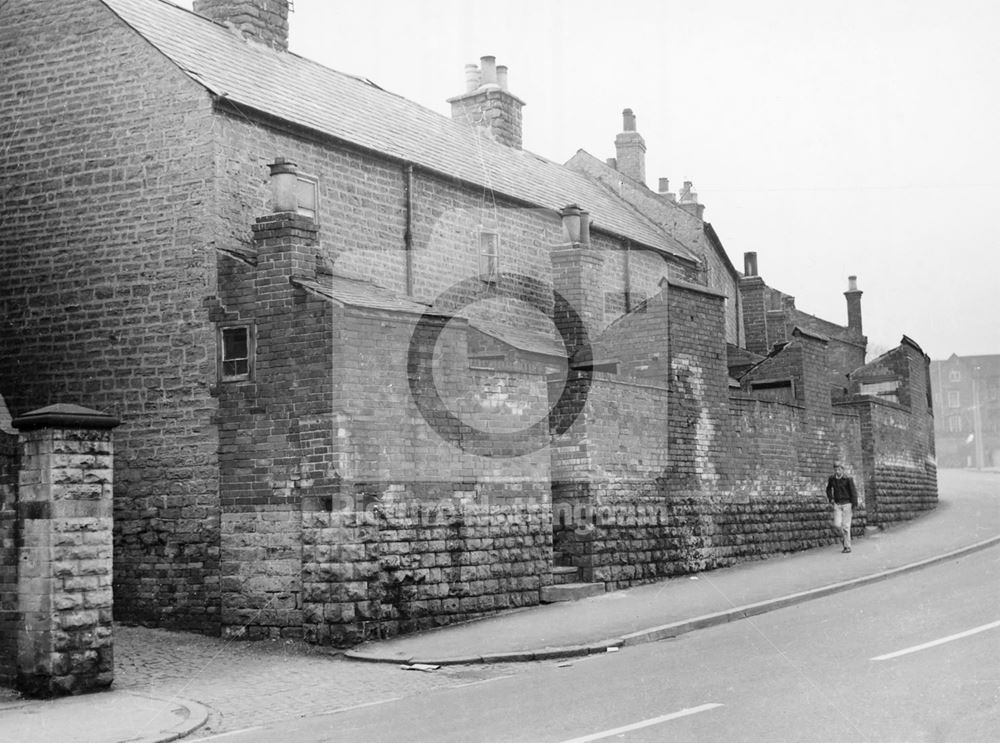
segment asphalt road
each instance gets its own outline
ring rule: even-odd
[[[526,665],[506,676],[415,696],[204,739],[228,743],[350,741],[435,741],[527,741],[573,743],[602,740],[635,742],[688,741],[955,741],[959,743],[1000,740],[1000,548],[996,547],[887,581],[666,641],[563,663],[553,662]]]

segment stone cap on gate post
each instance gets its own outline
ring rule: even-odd
[[[106,430],[116,428],[121,422],[117,417],[95,410],[73,404],[54,404],[28,412],[14,419],[11,424],[20,431],[28,431],[43,428],[86,429]]]

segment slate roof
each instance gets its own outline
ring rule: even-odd
[[[436,315],[430,305],[402,297],[370,282],[337,274],[319,276],[315,280],[302,277],[292,279],[293,283],[317,295],[330,300],[339,305],[360,308],[419,315],[429,310]],[[473,328],[514,348],[530,353],[566,359],[565,347],[558,339],[548,333],[521,328],[509,327],[460,315]]]
[[[398,159],[481,186],[537,206],[555,210],[573,202],[590,211],[593,227],[693,261],[696,257],[626,203],[584,175],[533,154],[493,142],[468,127],[381,88],[367,80],[332,70],[305,58],[246,40],[226,27],[163,0],[102,0],[110,9],[187,74],[214,95],[234,103]]]
[[[846,326],[842,326],[796,309],[791,309],[790,314],[793,324],[798,326],[802,329],[829,339],[834,339],[839,341],[856,345],[862,345],[862,336],[856,333]]]
[[[420,315],[430,308],[427,304],[400,297],[392,292],[369,282],[338,275],[325,275],[314,280],[303,278],[293,278],[294,283],[316,294],[332,300],[340,305],[396,312],[401,312]]]
[[[553,357],[563,358],[567,357],[565,346],[560,340],[547,333],[482,321],[470,317],[469,322],[470,326],[515,348],[526,352]]]

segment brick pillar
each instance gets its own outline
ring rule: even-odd
[[[20,535],[18,554],[17,598],[20,623],[17,640],[17,688],[27,695],[46,697],[105,690],[113,682],[112,602],[112,488],[113,454],[112,430],[120,422],[114,417],[75,405],[54,405],[25,414],[12,422],[20,432],[20,466],[17,507]]]
[[[302,497],[329,493],[330,484],[325,480],[333,432],[330,422],[330,303],[292,284],[292,279],[316,280],[319,254],[316,222],[288,211],[260,216],[252,227],[256,262],[253,271],[241,272],[220,297],[226,312],[255,324],[254,368],[250,379],[221,383],[219,392],[221,596],[223,635],[251,639],[301,636]]]
[[[591,412],[588,405],[565,432],[553,440],[551,451],[552,495],[555,560],[557,564],[569,564],[580,568],[580,576],[585,582],[593,579],[594,555],[594,534],[586,528],[597,496],[592,487],[594,475],[589,429]],[[604,259],[603,254],[591,246],[588,236],[585,242],[570,242],[552,249],[550,256],[553,272],[553,288],[565,301],[555,303],[554,323],[560,330],[570,357],[570,368],[566,384],[576,395],[585,396],[591,382],[585,373],[572,370],[574,360],[579,364],[593,361],[590,339],[596,338],[604,328],[604,293],[601,281]],[[580,214],[576,207],[567,207],[565,213]],[[559,426],[566,422],[553,420]]]

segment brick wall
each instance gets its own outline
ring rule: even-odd
[[[120,619],[210,630],[218,627],[218,524],[215,432],[209,421],[216,405],[208,390],[214,374],[214,338],[201,305],[214,280],[213,232],[205,221],[212,199],[211,111],[208,96],[95,0],[62,3],[6,2],[0,36],[2,157],[3,224],[0,252],[5,268],[0,283],[0,386],[14,416],[48,403],[70,401],[114,413],[124,421],[118,433],[122,456],[116,460],[116,610]]]
[[[17,580],[18,550],[17,517],[17,437],[0,430],[0,685],[12,685],[16,678],[15,663],[17,648],[17,633],[20,623],[18,609]]]
[[[315,512],[304,515],[303,584],[305,633],[307,640],[341,645],[478,618],[500,610],[539,603],[539,589],[550,582],[551,522],[548,504],[494,506],[400,503],[365,512]]]
[[[531,363],[519,368],[502,361],[476,360],[477,369],[469,369],[467,324],[454,320],[442,332],[434,348],[418,351],[434,354],[434,389],[457,420],[443,421],[441,414],[419,410],[411,397],[407,352],[417,316],[353,308],[334,309],[333,326],[338,329],[333,347],[335,455],[342,488],[332,513],[319,510],[303,514],[304,623],[308,637],[337,644],[473,618],[501,608],[538,603],[538,588],[547,580],[551,556],[551,524],[549,518],[549,467],[544,376]],[[505,405],[500,379],[519,387],[513,406]],[[469,441],[458,423],[488,433]],[[530,434],[530,425],[538,420],[544,425]],[[516,454],[517,444],[527,444],[524,453]]]
[[[256,328],[257,361],[252,380],[220,384],[223,622],[228,633],[251,637],[305,635],[315,641],[343,643],[479,616],[497,609],[538,602],[538,588],[548,580],[551,551],[545,360],[532,359],[457,320],[445,326],[434,344],[416,351],[430,359],[435,389],[443,404],[437,414],[419,410],[411,397],[409,344],[419,316],[409,313],[340,305],[288,279],[295,277],[324,282],[315,270],[319,249],[310,221],[278,215],[257,220],[255,250],[243,258],[229,257],[220,263],[219,304],[211,313],[222,326],[253,321]],[[488,435],[470,442],[459,428],[430,424],[449,410]],[[506,450],[533,437],[524,453],[516,456]],[[477,359],[469,364],[470,333]]]
[[[855,394],[861,382],[870,376],[884,380],[887,374],[899,381],[897,394],[898,403],[874,397],[857,395],[848,398],[837,408],[856,412],[861,422],[864,462],[864,477],[870,501],[869,508],[873,523],[888,524],[910,519],[936,506],[938,502],[932,408],[928,399],[930,378],[929,360],[917,346],[905,337],[902,344],[859,370],[852,378]]]
[[[622,359],[618,377],[596,372],[583,419],[569,432],[579,434],[554,461],[553,511],[556,559],[581,567],[584,578],[617,588],[660,577],[718,567],[749,559],[826,544],[834,540],[824,488],[835,460],[843,460],[859,480],[862,467],[859,418],[854,414],[833,414],[825,385],[825,341],[801,334],[771,362],[796,380],[800,402],[789,404],[727,395],[723,334],[722,296],[674,281],[641,312],[612,326],[600,340],[594,357]],[[626,389],[626,376],[645,374],[648,390]],[[865,526],[863,505],[854,526],[859,534]],[[662,380],[670,383],[659,389],[651,386]]]

